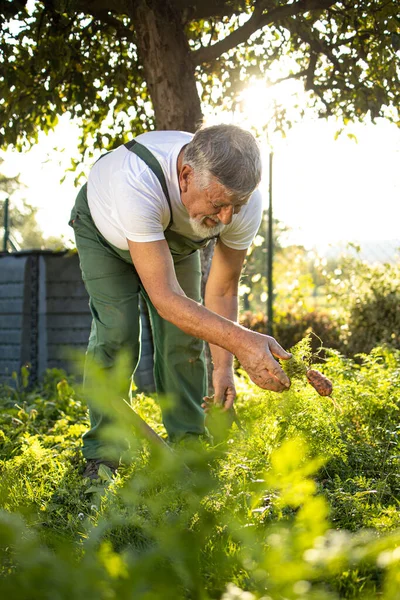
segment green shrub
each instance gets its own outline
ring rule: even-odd
[[[400,266],[396,264],[373,265],[355,258],[344,257],[337,265],[335,271],[325,272],[321,295],[326,298],[325,308],[312,308],[306,298],[300,302],[287,301],[286,305],[282,300],[275,306],[273,328],[273,335],[284,348],[289,348],[298,342],[311,331],[318,336],[312,341],[314,352],[318,349],[320,337],[324,347],[335,349],[350,357],[360,353],[368,353],[377,346],[388,345],[400,350]],[[265,334],[267,330],[267,321],[264,312],[244,311],[240,317],[241,325]],[[300,299],[302,293],[301,288],[297,293]]]
[[[324,347],[335,349],[342,351],[345,349],[342,338],[341,325],[333,315],[321,310],[306,311],[302,310],[292,310],[289,312],[278,312],[274,314],[273,331],[273,335],[284,348],[289,348],[293,346],[311,332],[315,333],[311,340],[313,351],[316,352],[320,349],[322,342]],[[261,312],[255,313],[248,311],[244,311],[240,316],[240,324],[259,333],[267,333],[267,318],[265,314]]]
[[[341,340],[341,327],[337,320],[333,315],[321,310],[315,310],[301,314],[293,312],[289,313],[279,313],[276,317],[274,325],[274,335],[284,347],[289,348],[297,343],[311,332],[315,334],[311,339],[312,348],[314,353],[318,351],[322,342],[324,347],[333,349],[342,350],[343,346]]]
[[[341,330],[342,346],[344,352],[350,356],[360,353],[369,353],[374,347],[386,344],[398,349],[400,348],[400,264],[378,264],[372,265],[364,261],[352,258],[344,258],[340,266],[340,275],[329,276],[329,283],[327,289],[331,304],[340,312],[345,325]]]

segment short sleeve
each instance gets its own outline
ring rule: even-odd
[[[245,250],[250,246],[260,227],[262,216],[262,196],[260,191],[256,190],[252,195],[247,205],[243,207],[239,213],[235,215],[230,224],[226,226],[220,235],[221,241],[230,248],[240,250]]]

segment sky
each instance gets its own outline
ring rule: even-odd
[[[309,244],[321,247],[330,242],[347,241],[376,241],[398,239],[400,244],[400,130],[382,121],[379,125],[352,126],[351,130],[357,141],[343,133],[335,142],[334,137],[336,126],[332,123],[304,123],[296,127],[286,140],[279,145],[274,156],[273,182],[275,215],[292,228],[294,238],[298,238],[303,245]]]
[[[341,126],[336,122],[316,119],[310,116],[290,129],[284,138],[278,133],[269,136],[261,135],[259,139],[264,159],[264,175],[261,187],[266,207],[268,202],[268,154],[272,145],[274,151],[273,170],[273,215],[291,229],[287,241],[324,251],[329,246],[347,242],[398,241],[400,247],[400,129],[387,121],[379,120],[377,124],[352,124],[335,141],[335,133]],[[76,155],[78,128],[68,120],[68,115],[63,115],[55,132],[39,136],[39,141],[30,151],[21,153],[14,150],[0,153],[5,160],[1,171],[8,176],[19,175],[25,186],[15,197],[14,205],[21,196],[38,208],[38,222],[46,235],[64,236],[67,241],[72,239],[67,222],[77,191],[74,185],[74,173],[68,174],[64,182],[60,182],[70,164],[71,157]],[[241,114],[215,114],[207,116],[207,124],[227,121],[249,128],[259,124],[268,117],[267,101],[261,88],[253,87],[245,94]]]

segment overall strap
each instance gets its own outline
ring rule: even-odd
[[[135,139],[129,142],[124,144],[127,149],[135,154],[144,161],[157,178],[162,188],[164,193],[167,200],[170,211],[170,221],[168,227],[170,227],[173,221],[172,216],[172,208],[169,194],[164,173],[162,169],[160,164],[155,156],[143,145],[137,142]]]

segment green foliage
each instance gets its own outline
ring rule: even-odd
[[[58,238],[45,239],[36,218],[38,209],[22,199],[17,201],[12,200],[9,205],[9,231],[13,241],[17,243],[20,249],[39,249],[43,247],[58,249],[62,243]],[[4,219],[4,203],[0,201],[0,223],[3,227]]]
[[[7,177],[0,172],[0,228],[2,228],[4,223],[4,200],[8,197],[10,198],[8,220],[9,233],[12,235],[13,242],[17,242],[18,246],[22,249],[40,248],[44,246],[51,249],[58,249],[63,242],[55,237],[46,240],[36,220],[38,209],[30,205],[25,199],[13,200],[12,195],[24,185],[19,181],[19,176]],[[0,158],[0,169],[4,160]]]
[[[48,132],[56,126],[59,116],[67,111],[82,122],[82,138],[93,140],[97,147],[109,149],[121,138],[121,132],[127,129],[140,133],[151,125],[151,110],[148,105],[146,88],[140,69],[130,48],[131,37],[115,35],[115,26],[107,25],[77,9],[74,2],[52,3],[35,2],[32,9],[23,4],[15,12],[16,21],[3,22],[1,52],[3,68],[2,87],[3,104],[1,109],[5,126],[2,133],[2,143],[18,145],[37,142],[38,131]],[[112,141],[108,131],[100,132],[100,126],[107,117],[112,121]],[[119,16],[116,25],[124,29],[124,19]],[[129,111],[129,105],[134,98],[134,108]]]
[[[333,351],[321,368],[333,381],[339,411],[325,398],[321,398],[301,377],[293,379],[291,389],[281,395],[252,388],[244,377],[238,379],[239,396],[237,410],[243,429],[234,426],[225,442],[213,448],[203,441],[157,451],[135,439],[126,414],[114,401],[114,420],[108,441],[126,439],[130,448],[115,480],[104,477],[94,485],[81,477],[80,434],[88,426],[81,398],[62,372],[49,371],[41,387],[31,392],[22,382],[15,388],[1,388],[1,447],[0,594],[18,600],[51,598],[98,599],[114,597],[121,599],[196,598],[206,599],[299,599],[333,600],[348,598],[396,600],[399,586],[400,498],[399,464],[400,352],[379,347],[357,364]],[[126,387],[126,366],[123,361],[97,388],[99,401],[110,399],[102,388],[111,384],[116,396]],[[161,432],[160,414],[153,400],[140,395],[135,398],[136,409]],[[295,358],[311,357],[310,342],[306,339],[294,349]]]
[[[321,339],[325,347],[336,349],[348,356],[370,352],[375,346],[386,345],[399,349],[400,311],[400,266],[396,263],[388,264],[370,263],[348,254],[330,262],[308,254],[304,248],[278,248],[274,268],[275,284],[273,334],[283,347],[290,348],[311,332],[315,334],[311,341],[314,354],[318,349]],[[260,294],[260,290],[254,287],[254,293],[249,295],[252,310],[244,310],[240,316],[241,325],[262,333],[267,333],[266,306],[257,302],[255,296]],[[262,280],[261,274],[254,275],[252,279]],[[266,297],[265,280],[264,276],[262,289]],[[260,253],[257,246],[251,254]]]
[[[400,325],[400,268],[398,264],[378,264],[372,265],[357,258],[344,258],[340,266],[340,275],[330,275],[327,289],[331,301],[342,313],[345,326],[342,331],[342,339],[345,351],[350,355],[370,352],[373,347],[384,344],[388,344],[400,349],[400,339],[399,335]]]
[[[317,351],[320,344],[319,339],[323,340],[325,346],[344,351],[342,328],[345,322],[335,309],[335,305],[330,306],[327,301],[327,295],[330,291],[330,283],[327,290],[328,277],[333,279],[337,277],[335,273],[338,269],[338,262],[327,261],[308,251],[302,246],[287,246],[283,245],[286,229],[279,221],[274,225],[273,300],[273,334],[283,347],[288,348],[296,344],[311,331],[316,335],[312,339],[313,352]],[[240,315],[241,324],[256,331],[267,333],[266,307],[267,295],[267,264],[265,238],[265,222],[260,228],[254,244],[248,254],[240,288],[243,310]]]
[[[300,79],[309,93],[309,104],[322,116],[334,114],[343,118],[344,123],[370,115],[374,119],[379,116],[399,118],[386,108],[399,106],[396,57],[399,43],[397,4],[395,0],[351,3],[345,7],[337,2],[292,3],[287,6],[276,0],[261,5],[243,1],[238,2],[188,3],[182,12],[182,3],[171,0],[170,18],[175,20],[165,32],[163,42],[170,52],[176,47],[176,61],[192,65],[193,86],[196,78],[203,104],[234,108],[239,93],[247,83],[261,77],[273,84],[270,74],[283,71],[282,77]],[[31,145],[37,141],[38,131],[47,132],[55,127],[61,114],[68,113],[80,122],[82,129],[81,151],[94,147],[109,150],[134,132],[138,134],[154,127],[153,107],[146,79],[144,49],[139,46],[137,31],[147,28],[147,52],[153,48],[153,30],[144,19],[153,10],[158,17],[156,2],[143,12],[133,10],[130,4],[120,0],[100,5],[87,0],[37,0],[33,2],[5,2],[1,18],[0,55],[1,66],[0,145]],[[276,110],[276,126],[281,128],[288,119],[282,106]],[[181,94],[189,113],[198,100]],[[179,32],[185,42],[174,46],[171,31]],[[170,84],[178,86],[185,83],[174,77]],[[187,40],[188,57],[181,54]],[[154,55],[153,62],[164,58]],[[172,76],[166,67],[165,77]]]
[[[2,506],[11,511],[18,510],[31,516],[34,522],[40,522],[63,535],[76,527],[78,516],[73,509],[82,503],[81,497],[85,493],[75,466],[82,461],[78,452],[82,433],[87,429],[86,408],[65,379],[65,373],[57,370],[49,371],[40,388],[29,392],[27,374],[23,370],[14,387],[2,385],[0,399],[0,470],[2,475],[0,485],[0,498]]]
[[[262,221],[256,236],[247,253],[245,264],[240,281],[241,285],[239,291],[242,298],[242,303],[245,310],[263,310],[265,307],[265,298],[267,286],[267,241],[268,219],[268,211],[264,210],[262,217]],[[273,238],[272,243],[275,255],[281,257],[284,253],[281,246],[281,241],[287,229],[280,220],[273,220]]]
[[[311,366],[313,358],[313,354],[311,344],[311,334],[309,334],[289,350],[292,355],[290,359],[286,361],[282,361],[282,366],[288,376],[291,380],[304,378],[306,372]]]
[[[333,312],[329,312],[323,309],[317,309],[305,312],[297,310],[293,310],[288,312],[280,311],[276,314],[276,318],[274,324],[274,335],[281,345],[286,348],[290,348],[294,344],[298,343],[303,337],[312,332],[314,334],[311,339],[312,349],[315,354],[318,350],[322,340],[325,347],[339,350],[343,352],[344,348],[342,341],[342,323]],[[320,355],[323,356],[323,350]]]
[[[347,349],[343,341],[343,328],[344,320],[338,318],[337,314],[332,311],[329,312],[325,309],[318,309],[307,311],[298,308],[288,311],[280,310],[274,311],[273,332],[274,336],[284,348],[290,348],[301,340],[310,333],[314,334],[311,338],[312,352],[317,353],[321,345],[322,339],[324,347],[335,349],[345,353]],[[253,313],[252,311],[245,311],[240,314],[240,323],[244,326],[255,331],[266,334],[267,332],[267,319],[264,312]],[[321,350],[321,358],[324,354],[324,350]]]
[[[19,180],[19,176],[9,177],[6,176],[0,172],[0,190],[1,196],[5,197],[9,196],[18,189],[22,185]],[[0,169],[4,159],[0,158]],[[3,222],[3,217],[0,221]]]
[[[309,252],[302,246],[292,245],[280,248],[274,258],[274,304],[278,312],[283,312],[292,313],[296,312],[304,315],[314,309],[317,299],[317,289],[320,284],[318,280],[318,271],[315,267],[315,256],[313,252]]]

